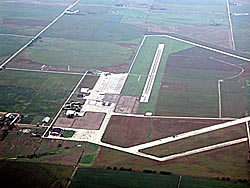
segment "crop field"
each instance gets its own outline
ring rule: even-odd
[[[68,178],[71,174],[73,169],[72,166],[61,165],[55,164],[44,164],[24,162],[6,161],[0,161],[0,173],[1,177],[0,181],[1,185],[2,188],[13,187],[22,187],[31,188],[35,186],[35,187],[40,188],[48,187],[49,188],[64,188],[67,184]],[[44,179],[46,176],[46,182]]]
[[[72,183],[70,187],[79,188],[83,186],[88,187],[100,187],[100,183],[103,188],[114,187],[118,187],[122,185],[122,187],[127,188],[133,187],[134,188],[157,188],[164,187],[173,188],[178,186],[179,176],[175,175],[166,175],[152,174],[148,174],[137,172],[125,172],[119,169],[115,170],[110,170],[90,168],[89,169],[85,168],[80,168],[77,172],[75,177],[73,179]],[[219,181],[214,179],[198,178],[194,178],[186,176],[182,176],[180,187],[183,188],[195,187],[196,188],[217,188],[226,186],[232,188],[244,188],[248,185],[241,183],[235,183],[231,182]]]
[[[118,45],[104,42],[86,41],[74,41],[66,39],[60,39],[56,38],[52,39],[47,38],[39,41],[33,46],[25,50],[22,55],[18,56],[11,64],[21,64],[22,67],[26,60],[27,59],[41,66],[44,65],[52,65],[62,67],[73,66],[89,68],[96,68],[98,69],[102,67],[118,64],[121,64],[127,61],[126,59],[130,52]]]
[[[116,167],[119,169],[120,167],[129,168],[133,168],[133,170],[140,171],[147,169],[159,171],[163,170],[171,172],[174,174],[180,174],[189,176],[202,177],[220,178],[225,177],[229,177],[233,180],[244,179],[249,179],[249,170],[246,158],[247,158],[247,143],[243,143],[232,146],[214,150],[198,154],[192,155],[186,157],[164,162],[159,162],[143,158],[130,154],[118,151],[103,147],[101,149],[93,164],[93,167],[98,168]]]
[[[219,79],[234,76],[241,71],[237,68],[220,62],[221,60],[227,62],[232,62],[236,65],[243,61],[234,60],[231,58],[214,53],[208,51],[200,48],[192,48],[190,49],[175,53],[170,55],[166,64],[164,76],[162,77],[160,90],[157,102],[156,114],[163,115],[193,116],[218,117],[218,87],[217,83]],[[234,103],[240,109],[245,109],[244,105]],[[239,113],[235,113],[233,117],[239,117]],[[232,92],[232,87],[226,90]],[[222,102],[226,101],[225,97]],[[225,93],[223,89],[221,93]],[[227,114],[225,114],[226,118]]]
[[[239,125],[219,130],[210,132],[180,140],[161,145],[151,148],[146,149],[141,152],[143,152],[162,157],[183,152],[208,146],[221,143],[246,137],[246,129],[245,124],[241,124],[243,125]]]
[[[43,3],[37,4],[22,3],[14,2],[13,2],[4,1],[0,2],[0,16],[1,20],[0,25],[0,33],[10,34],[25,35],[34,35],[39,31],[62,11],[65,5],[63,6],[53,5],[53,3],[49,6]]]
[[[70,186],[69,187],[75,188],[82,187],[84,184],[84,187],[89,188],[101,187],[106,188],[111,187],[115,187],[132,188],[130,187],[139,188],[165,187],[173,188],[177,186],[178,184],[178,176],[165,176],[157,174],[146,174],[135,172],[123,172],[118,170],[116,171],[102,169],[86,168],[79,168]]]
[[[0,50],[1,48],[0,55],[0,62],[2,61],[14,53],[20,48],[22,47],[24,43],[28,42],[31,38],[30,37],[26,37],[8,36],[1,36],[0,34]]]
[[[1,141],[0,152],[0,159],[4,159],[15,158],[17,157],[21,159],[22,158],[29,155],[32,155],[39,146],[39,138],[37,138],[31,135],[31,133],[24,133],[19,130],[26,129],[27,129],[34,133],[38,133],[42,134],[43,133],[45,129],[44,128],[36,127],[17,127],[19,128],[13,130],[6,136],[4,140]],[[3,132],[1,129],[0,133],[2,136]]]
[[[105,142],[124,147],[128,147],[140,144],[162,138],[175,135],[205,127],[209,126],[223,122],[224,121],[218,120],[199,120],[177,119],[168,119],[146,118],[136,117],[116,116],[112,116],[107,128],[104,134],[102,141]]]
[[[2,111],[17,112],[26,114],[30,114],[44,116],[53,116],[65,99],[69,94],[77,82],[80,78],[80,76],[70,75],[63,75],[43,73],[37,73],[6,70],[0,74],[1,97],[0,101],[0,110]]]
[[[85,143],[74,142],[72,141],[55,140],[47,139],[43,139],[36,151],[34,157],[29,159],[28,161],[31,162],[43,163],[60,164],[68,165],[72,166],[76,164],[81,156],[85,148]]]

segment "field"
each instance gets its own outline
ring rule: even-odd
[[[103,120],[105,116],[105,113],[91,112],[86,112],[84,116],[82,117],[77,117],[73,119],[64,117],[60,117],[56,120],[55,125],[55,126],[60,127],[73,128],[80,129],[97,130],[99,129]]]
[[[221,60],[235,64],[240,64],[242,61],[223,56],[200,48],[192,48],[187,50],[186,50],[169,55],[168,61],[165,67],[165,72],[161,82],[161,86],[157,102],[156,114],[163,115],[193,116],[218,117],[218,89],[217,80],[236,75],[240,70],[233,66],[220,62]],[[239,100],[228,100],[222,97],[222,104],[229,103],[233,106],[237,106],[237,108],[232,108],[232,114],[222,112],[223,117],[241,117],[245,109],[243,98],[236,98]],[[233,88],[222,89],[222,96],[228,92],[240,93],[241,91],[239,86],[237,91],[232,89]]]
[[[246,129],[244,123],[243,125],[239,125],[227,128],[220,130],[214,131],[200,135],[172,142],[143,150],[142,152],[149,153],[157,156],[162,157],[183,152],[195,149],[225,142],[242,138],[246,137]]]
[[[175,135],[205,127],[224,122],[219,120],[199,120],[177,119],[144,118],[138,117],[114,116],[112,116],[107,128],[104,134],[102,141],[115,145],[123,147],[128,147],[159,139],[162,138]]]
[[[38,116],[53,116],[59,108],[65,99],[69,94],[77,82],[80,78],[80,76],[74,75],[64,75],[44,73],[38,73],[6,70],[0,74],[1,97],[0,101],[0,111],[16,112]]]
[[[223,177],[229,177],[233,180],[244,179],[249,179],[249,170],[246,158],[247,158],[247,143],[244,143],[236,145],[198,154],[165,162],[159,162],[143,158],[133,155],[103,147],[101,149],[93,163],[93,167],[98,168],[116,167],[119,169],[120,167],[129,168],[133,168],[133,170],[140,171],[146,169],[158,171],[158,172],[162,170],[171,172],[174,174],[180,174],[189,176],[200,177],[207,177],[214,178],[219,177],[220,179]]]
[[[124,188],[157,188],[163,187],[174,188],[178,186],[179,176],[173,175],[169,175],[149,174],[134,172],[126,172],[119,170],[110,170],[90,168],[79,168],[69,188],[76,188],[84,186],[85,187],[92,187],[90,188],[99,187],[105,188],[112,187],[118,187],[122,186]],[[197,178],[193,178],[184,176],[182,179],[180,186],[182,188],[187,188],[191,187],[200,188],[217,188],[226,186],[232,188],[243,188],[247,186],[244,184],[238,184],[230,182],[224,182],[212,179]]]

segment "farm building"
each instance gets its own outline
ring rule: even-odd
[[[89,94],[90,92],[89,88],[81,88],[80,91],[82,93]]]
[[[48,117],[44,117],[42,121],[42,123],[48,123],[50,121],[50,117],[46,116]]]
[[[52,128],[51,132],[50,130],[50,135],[55,136],[61,136],[62,135],[64,130],[60,128]]]

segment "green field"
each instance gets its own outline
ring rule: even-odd
[[[74,75],[64,75],[43,73],[15,71],[6,70],[0,74],[1,97],[0,102],[0,111],[16,112],[28,114],[47,116],[53,116],[60,107],[67,96],[68,96],[75,85],[80,78],[80,76]]]
[[[98,168],[117,167],[118,169],[121,167],[128,168],[132,168],[137,171],[143,171],[144,169],[148,169],[159,172],[160,171],[169,171],[175,174],[181,174],[185,176],[201,177],[208,178],[225,177],[229,177],[233,180],[244,179],[249,179],[249,170],[246,158],[247,158],[247,143],[243,143],[223,148],[197,154],[164,162],[160,162],[144,158],[130,154],[102,147],[98,155],[95,159],[92,166]]]
[[[85,145],[85,149],[83,155],[80,160],[79,165],[83,166],[87,166],[91,165],[92,162],[96,156],[99,148],[99,146],[94,144],[86,143]]]
[[[37,44],[25,50],[23,55],[27,58],[40,63],[49,65],[66,66],[70,65],[71,66],[76,66],[90,68],[97,68],[119,64],[126,62],[130,55],[130,51],[118,45],[105,42],[85,41],[79,41],[64,39],[60,39],[54,38],[56,39],[43,39],[43,42],[37,42]]]
[[[10,36],[0,36],[0,61],[4,60],[5,59],[13,54],[19,49],[32,38],[28,37],[24,37]]]
[[[55,5],[49,6],[45,4],[36,4],[20,3],[16,3],[4,1],[5,2],[0,2],[0,33],[16,34],[25,35],[34,35],[44,27],[45,23],[44,21],[49,22],[62,12],[66,6],[67,5],[61,6]],[[16,20],[15,24],[4,24],[3,20],[7,18],[16,19]],[[42,20],[42,24],[38,25],[40,24]],[[36,24],[33,23],[36,22]]]
[[[110,170],[90,168],[79,168],[71,183],[69,187],[72,188],[84,187],[89,188],[87,187],[96,188],[94,187],[103,188],[117,187],[128,188],[160,188],[165,187],[170,188],[174,188],[178,187],[179,176],[168,175],[150,174],[141,173],[135,172],[127,172],[116,170]],[[189,177],[183,176],[180,185],[181,188],[219,188],[223,187],[232,188],[246,188],[247,186],[246,184],[236,183],[231,182],[219,181],[214,179],[210,179]]]
[[[79,168],[70,185],[70,188],[85,187],[96,188],[94,187],[103,188],[113,187],[134,188],[146,188],[161,187],[176,188],[178,183],[178,176],[165,176],[150,174],[145,174],[134,172],[109,171],[104,169],[83,168]]]
[[[165,74],[162,80],[166,80],[169,82],[183,84],[187,84],[187,91],[183,92],[176,91],[160,92],[157,103],[157,107],[156,114],[169,114],[195,116],[203,116],[218,117],[218,97],[217,80],[223,76],[232,75],[232,73],[228,72],[209,70],[198,70],[186,68],[178,68],[170,67],[166,66]]]

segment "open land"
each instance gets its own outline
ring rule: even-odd
[[[16,126],[8,130],[4,124],[1,133],[0,149],[1,169],[1,186],[10,181],[13,186],[28,187],[36,182],[38,187],[100,187],[100,181],[104,187],[116,186],[139,187],[213,187],[247,187],[249,183],[249,117],[241,118],[250,114],[250,72],[247,41],[248,25],[246,23],[249,17],[232,14],[248,10],[248,2],[240,0],[240,6],[235,6],[232,2],[213,0],[208,2],[193,0],[189,1],[135,0],[122,1],[110,0],[81,1],[63,0],[46,1],[15,0],[0,2],[0,42],[0,59],[1,63],[0,82],[1,96],[0,111],[17,112],[26,115]],[[149,102],[143,103],[138,102],[149,74],[158,44],[165,45],[149,98]],[[62,110],[66,103],[73,101],[81,102],[80,117],[67,118]],[[54,117],[45,131],[44,125],[33,125],[41,122],[44,116]],[[54,126],[65,132],[57,136],[48,135]],[[91,92],[82,98],[77,97],[81,88],[89,88]],[[8,61],[3,61],[19,50],[22,49]],[[80,10],[76,14],[67,13],[73,10]],[[22,181],[23,175],[28,178]],[[42,181],[45,176],[48,181]],[[161,175],[166,172],[168,176]],[[145,114],[152,111],[151,115]]]

